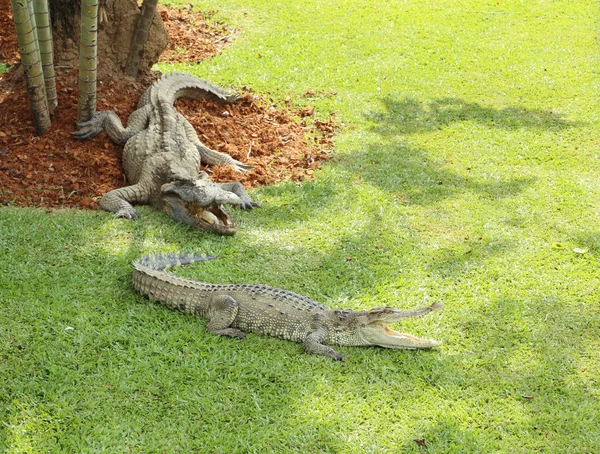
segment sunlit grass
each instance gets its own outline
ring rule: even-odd
[[[285,4],[261,0],[196,2],[241,31],[221,55],[197,65],[164,65],[161,70],[182,69],[236,90],[245,86],[281,101],[290,95],[294,104],[316,106],[316,115],[325,118],[333,111],[340,125],[334,159],[317,172],[316,181],[259,188],[252,194],[263,206],[250,212],[233,213],[241,228],[236,236],[224,238],[196,232],[145,206],[138,222],[115,219],[108,213],[66,210],[54,213],[5,207],[0,210],[0,422],[0,449],[9,452],[486,452],[595,452],[600,444],[599,384],[600,280],[598,273],[600,196],[596,5],[591,2],[445,2],[301,1]],[[344,364],[302,354],[301,345],[251,334],[243,342],[207,335],[204,321],[167,310],[133,293],[130,262],[145,252],[191,250],[218,255],[218,259],[175,270],[179,275],[216,282],[264,283],[302,293],[328,305],[358,309],[391,305],[409,309],[441,300],[446,310],[398,327],[416,335],[443,340],[441,349],[425,352],[338,347],[349,358]],[[324,95],[305,96],[306,89]]]

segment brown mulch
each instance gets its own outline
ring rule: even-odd
[[[0,0],[0,62],[4,62],[14,66],[19,60],[19,54],[15,29],[12,17],[10,0]]]
[[[230,42],[236,33],[236,29],[229,29],[224,23],[212,19],[216,11],[202,12],[194,9],[191,4],[181,9],[171,8],[158,4],[157,9],[168,32],[170,43],[161,56],[161,62],[197,62],[219,53],[223,46]]]
[[[98,199],[107,191],[125,185],[121,163],[122,147],[112,143],[105,132],[90,141],[78,141],[71,136],[77,112],[76,71],[59,69],[57,73],[57,88],[59,104],[52,117],[52,128],[41,137],[35,136],[23,77],[16,69],[0,77],[0,203],[27,206],[98,208]],[[332,115],[324,121],[316,120],[311,107],[299,109],[277,107],[265,96],[246,94],[239,102],[227,106],[204,100],[178,100],[176,106],[194,126],[201,141],[209,147],[229,154],[235,158],[254,167],[249,173],[239,173],[226,166],[217,166],[207,169],[214,181],[241,181],[247,188],[284,181],[310,180],[321,162],[329,158],[336,124]],[[171,9],[163,6],[160,11],[173,43],[163,56],[169,61],[195,61],[219,53],[219,47],[233,36],[235,32],[220,24],[208,24],[205,15],[199,12]],[[97,110],[113,109],[124,122],[134,109],[140,95],[148,84],[130,79],[122,79],[98,84]],[[19,60],[8,0],[0,0],[0,60],[13,65]]]

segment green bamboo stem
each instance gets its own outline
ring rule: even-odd
[[[82,0],[81,11],[81,27],[80,48],[79,71],[79,81],[78,112],[77,121],[81,122],[89,120],[96,111],[96,88],[97,66],[97,42],[98,20],[98,0]]]
[[[29,15],[32,28],[33,35],[33,39],[38,43],[38,53],[39,51],[39,40],[37,32],[36,20],[34,7],[33,4],[33,0],[27,0],[27,7]]]
[[[34,23],[28,9],[28,5],[26,0],[11,0],[13,15],[13,20],[15,25],[21,59],[24,70],[28,94],[33,120],[35,130],[37,135],[42,135],[51,125],[42,67]]]
[[[52,112],[58,104],[56,88],[56,81],[53,58],[53,45],[48,6],[48,0],[33,0],[33,8],[35,12],[35,19],[39,45],[40,55],[44,77],[49,110]]]

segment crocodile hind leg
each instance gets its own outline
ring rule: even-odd
[[[71,133],[77,138],[83,140],[95,138],[101,131],[105,130],[113,142],[120,144],[124,144],[133,136],[146,128],[148,124],[151,106],[147,105],[133,112],[129,117],[126,128],[124,128],[120,119],[113,111],[102,111],[94,113],[90,120],[77,124],[79,130]]]
[[[241,172],[245,172],[251,170],[252,166],[244,164],[236,160],[232,157],[224,153],[213,150],[207,147],[199,140],[195,130],[186,118],[182,115],[178,114],[183,125],[186,137],[197,149],[200,155],[202,163],[211,165],[228,164],[235,170]]]
[[[138,219],[139,215],[131,203],[147,203],[147,195],[142,186],[137,184],[113,190],[112,190],[105,194],[100,201],[100,205],[104,210],[115,213],[116,217],[131,219]]]
[[[233,328],[230,326],[237,315],[239,304],[234,298],[228,295],[216,295],[211,299],[208,312],[206,316],[208,318],[207,331],[222,336],[234,337],[241,338],[245,338],[245,333],[239,329]]]

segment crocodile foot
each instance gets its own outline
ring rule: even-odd
[[[245,333],[242,331],[238,329],[234,328],[227,328],[223,329],[214,331],[214,334],[235,338],[239,338],[241,339],[245,338]]]
[[[248,165],[236,160],[232,160],[234,161],[228,164],[236,171],[241,172],[247,172],[253,169],[253,166]]]
[[[240,209],[247,210],[251,210],[256,207],[260,207],[260,205],[248,196],[244,197],[243,195],[241,198],[240,196],[241,203],[239,206]]]
[[[132,207],[126,207],[128,208],[123,208],[119,210],[115,213],[115,217],[119,218],[123,218],[135,220],[139,219],[139,215],[137,211]]]
[[[104,130],[104,122],[107,118],[107,114],[107,111],[97,112],[96,111],[90,120],[81,123],[77,123],[79,130],[70,133],[78,139],[84,140],[91,139],[98,135],[98,134]]]

